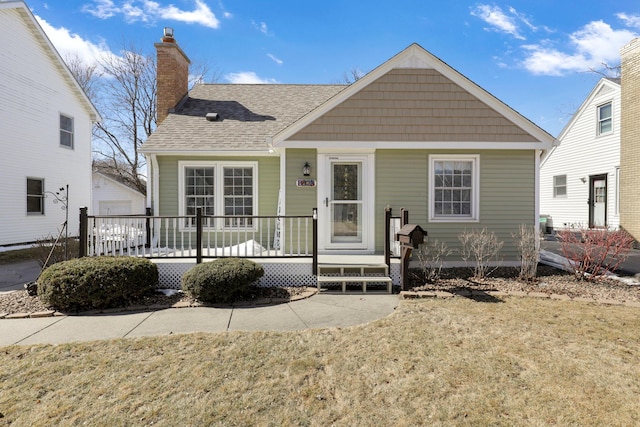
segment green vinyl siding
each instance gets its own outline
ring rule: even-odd
[[[303,178],[316,179],[318,170],[316,149],[286,149],[286,211],[287,215],[312,215],[312,210],[317,204],[317,187],[296,187],[296,181]],[[308,161],[311,167],[311,172],[309,177],[304,177],[302,173],[302,166]]]
[[[534,150],[422,150],[418,151],[394,150],[376,150],[376,252],[382,252],[384,244],[384,210],[386,206],[392,207],[394,216],[399,216],[401,207],[409,210],[409,222],[421,225],[428,233],[428,239],[443,241],[456,252],[450,256],[450,261],[460,261],[458,235],[466,230],[480,229],[486,227],[489,231],[493,231],[504,244],[501,257],[503,261],[518,261],[518,254],[512,234],[516,233],[520,224],[534,225],[535,221],[535,154]],[[429,154],[478,154],[480,171],[479,179],[480,191],[479,222],[428,222]]]
[[[308,216],[312,215],[312,210],[317,204],[317,187],[297,187],[295,182],[299,179],[317,179],[317,155],[315,149],[286,149],[286,173],[285,177],[286,185],[286,216]],[[307,219],[301,221],[299,225],[296,219],[285,228],[284,237],[287,247],[291,246],[295,252],[300,246],[300,250],[304,251],[306,246],[311,246],[312,238],[312,221]],[[305,162],[309,162],[311,169],[310,177],[303,177],[302,168]]]

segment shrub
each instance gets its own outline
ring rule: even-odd
[[[619,266],[628,256],[635,240],[624,230],[592,229],[582,227],[577,229],[557,231],[557,235],[563,255],[568,261],[568,267],[578,280],[594,280],[616,270]]]
[[[453,251],[447,246],[445,242],[436,240],[422,244],[416,252],[423,277],[427,282],[435,283],[440,279],[443,266],[445,260]]]
[[[57,240],[52,236],[50,235],[37,241],[32,248],[34,259],[37,260],[41,267],[46,267],[65,260],[65,255],[68,251],[68,258],[70,259],[77,258],[79,253],[79,242],[77,238],[73,237],[69,237],[66,242],[67,246],[65,251],[65,240],[64,238]]]
[[[521,261],[519,278],[523,280],[534,280],[537,273],[537,267],[539,256],[539,230],[534,226],[532,226],[521,224],[517,232],[511,235],[516,239],[516,243],[520,256]]]
[[[249,297],[254,287],[253,283],[265,274],[262,266],[250,260],[234,258],[224,258],[211,262],[199,264],[187,271],[182,278],[182,290],[190,296],[203,302],[226,303],[238,301]]]
[[[98,309],[120,307],[129,303],[133,300],[152,292],[158,282],[158,271],[156,266],[147,259],[130,257],[86,257],[57,263],[46,269],[38,279],[38,295],[42,301],[58,309],[68,311],[86,309]]]
[[[489,231],[485,228],[480,230],[476,229],[470,231],[466,231],[459,235],[458,237],[462,245],[461,254],[463,260],[467,261],[472,260],[474,278],[479,279],[483,279],[489,276],[498,266],[498,257],[504,242],[498,240],[495,233]],[[496,266],[491,267],[492,260],[496,260]]]

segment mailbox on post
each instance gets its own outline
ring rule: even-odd
[[[400,244],[402,249],[401,264],[402,277],[401,284],[402,290],[408,290],[408,275],[409,259],[411,255],[412,249],[417,249],[420,245],[424,243],[424,237],[428,234],[418,224],[404,224],[396,234],[396,239]]]
[[[417,249],[424,241],[424,237],[428,234],[419,225],[413,224],[406,224],[400,229],[396,235],[396,241],[400,242],[402,246],[408,246]]]

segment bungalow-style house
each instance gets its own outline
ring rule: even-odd
[[[617,228],[620,223],[620,205],[619,189],[620,171],[621,107],[620,98],[621,90],[620,79],[602,78],[596,85],[577,111],[558,136],[559,145],[552,148],[541,161],[540,182],[540,214],[547,217],[547,230],[553,230],[586,227],[606,227]]]
[[[446,242],[452,249],[460,246],[458,235],[466,230],[487,228],[505,242],[501,257],[506,266],[520,263],[513,236],[520,224],[537,225],[540,152],[552,148],[553,137],[417,44],[411,45],[351,85],[223,84],[199,84],[187,91],[188,59],[172,37],[165,36],[156,46],[158,66],[158,127],[142,148],[148,163],[148,196],[154,215],[193,215],[199,206],[205,215],[311,215],[313,207],[318,209],[318,253],[328,255],[380,254],[384,251],[385,207],[408,209],[410,220],[428,232],[428,238]],[[253,227],[251,222],[220,221],[213,232],[224,234],[229,225]],[[458,253],[447,261],[452,265],[462,262]]]
[[[77,234],[79,226],[77,212],[81,206],[89,206],[91,202],[91,140],[93,123],[100,120],[100,116],[69,70],[25,3],[21,1],[0,2],[0,36],[3,40],[0,52],[0,144],[2,154],[0,161],[0,246],[31,242],[50,236],[56,237],[69,212],[69,235]],[[68,211],[61,209],[66,203]]]
[[[146,196],[131,186],[126,184],[119,176],[100,169],[94,169],[92,176],[92,212],[96,215],[118,215],[122,216],[131,215],[144,215],[146,212]]]

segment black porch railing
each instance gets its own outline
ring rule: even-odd
[[[199,264],[205,258],[239,257],[250,258],[290,258],[311,257],[313,265],[313,274],[317,274],[318,254],[318,214],[315,208],[310,216],[204,216],[199,208],[195,216],[151,216],[149,210],[146,215],[102,216],[88,215],[87,208],[80,208],[80,257],[103,255],[120,256],[125,255],[152,258],[195,258]],[[385,210],[385,234],[384,249],[385,263],[390,267],[390,258],[400,256],[394,234],[408,221],[408,211],[401,209],[401,217],[393,217],[391,207]]]

